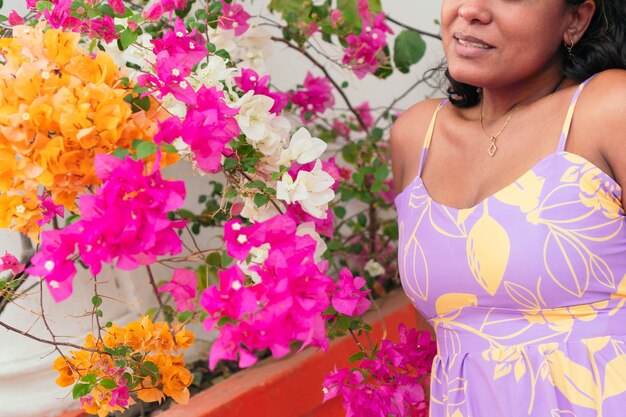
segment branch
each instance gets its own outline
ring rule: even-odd
[[[276,37],[270,38],[275,41],[284,43],[290,48],[298,51],[303,54],[303,55],[323,72],[323,73],[333,85],[337,91],[339,93],[350,110],[355,116],[360,126],[369,137],[370,132],[368,127],[367,127],[358,111],[354,107],[341,87],[331,76],[324,66],[320,63],[312,56],[305,50],[296,46],[292,44],[288,41],[284,39]]]
[[[85,351],[101,354],[106,354],[106,352],[103,352],[96,349],[87,348],[85,347],[70,343],[62,342],[52,341],[45,339],[32,335],[25,331],[20,330],[5,323],[0,320],[0,326],[1,326],[10,331],[12,331],[42,343],[54,346],[64,346]]]
[[[425,31],[415,28],[403,23],[396,20],[388,15],[386,15],[385,19],[399,26],[416,32],[420,34],[421,35],[427,36],[438,40],[441,40],[441,36]]]
[[[163,309],[164,307],[157,285],[152,272],[150,266],[146,266],[146,269],[148,273],[149,279],[149,281],[151,285],[159,306],[159,308],[155,314],[154,318],[155,320]]]

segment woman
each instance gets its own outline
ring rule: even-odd
[[[438,353],[432,368],[431,417],[620,417],[626,415],[626,204],[626,104],[626,3],[622,0],[443,0],[441,18],[443,43],[451,85],[449,100],[425,100],[405,112],[392,128],[392,157],[396,188],[400,233],[399,261],[405,291],[438,333]]]

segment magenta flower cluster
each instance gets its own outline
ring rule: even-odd
[[[335,99],[333,93],[333,88],[328,78],[324,77],[316,77],[310,72],[308,72],[301,88],[290,94],[290,98],[293,103],[301,109],[300,114],[303,123],[308,123],[316,119],[320,115],[335,104]]]
[[[317,242],[308,235],[300,236],[296,234],[296,223],[289,216],[279,215],[263,222],[245,226],[237,219],[227,223],[224,230],[224,237],[229,255],[241,262],[245,262],[254,250],[254,256],[259,260],[246,267],[258,276],[256,282],[246,275],[239,264],[219,273],[220,286],[211,286],[202,294],[201,304],[209,314],[204,326],[209,331],[218,325],[220,334],[212,347],[209,360],[211,370],[222,359],[234,360],[238,358],[240,367],[249,367],[258,360],[252,351],[267,349],[276,357],[281,357],[289,353],[292,342],[301,342],[301,348],[312,345],[326,350],[329,342],[325,329],[324,311],[331,307],[333,297],[338,296],[337,310],[346,314],[361,314],[370,304],[366,298],[369,291],[361,291],[361,278],[354,279],[349,271],[343,272],[340,284],[336,285],[331,277],[327,275],[327,262],[315,263],[314,256]]]
[[[328,375],[323,383],[324,401],[340,396],[347,413],[345,417],[428,417],[428,401],[425,391],[429,381],[428,377],[436,351],[436,343],[431,340],[428,332],[408,329],[402,323],[398,329],[400,341],[396,343],[383,339],[380,349],[372,357],[362,360],[359,368],[355,369],[342,368]]]
[[[360,79],[369,73],[375,73],[381,64],[386,63],[387,57],[384,50],[387,45],[387,35],[394,32],[384,23],[385,17],[384,13],[380,13],[373,17],[367,0],[359,0],[358,7],[358,12],[363,22],[361,33],[359,35],[351,34],[346,37],[346,41],[348,45],[344,52],[343,63],[349,65],[352,69],[356,76]]]
[[[72,0],[51,0],[52,5],[51,9],[45,9],[42,13],[49,25],[54,28],[78,32],[82,33],[96,39],[102,39],[108,43],[118,39],[114,20],[110,15],[105,15],[99,18],[87,19],[82,19],[73,15],[71,8],[72,4]],[[117,0],[111,0],[107,3],[117,14],[124,14],[124,7],[122,3]],[[30,8],[34,8],[37,2],[33,1],[28,1],[26,5]],[[42,15],[39,13],[37,19]]]
[[[224,101],[224,93],[215,87],[202,86],[196,91],[185,78],[191,74],[192,70],[207,54],[202,37],[195,29],[188,33],[182,20],[177,19],[173,30],[167,32],[161,39],[153,40],[156,62],[154,66],[156,75],[148,74],[141,75],[138,80],[140,85],[148,87],[160,97],[170,94],[188,106],[183,120],[177,116],[172,116],[159,124],[159,132],[154,136],[157,143],[165,142],[170,143],[179,137],[190,146],[194,160],[199,168],[212,174],[221,170],[222,155],[227,143],[239,135],[239,127],[234,117],[239,110],[229,107]]]
[[[104,183],[94,194],[81,196],[78,205],[82,218],[64,229],[43,231],[41,235],[41,249],[32,259],[32,266],[26,271],[30,274],[44,278],[55,301],[62,301],[72,293],[72,281],[76,271],[74,264],[76,256],[96,275],[100,273],[103,263],[115,264],[120,270],[131,270],[143,265],[149,265],[155,262],[159,256],[179,254],[183,247],[176,230],[184,227],[184,222],[168,220],[167,213],[178,209],[184,204],[185,188],[183,181],[167,181],[162,178],[157,163],[152,172],[144,174],[145,167],[142,161],[134,161],[130,157],[124,160],[108,155],[96,155],[95,163],[96,173]]]

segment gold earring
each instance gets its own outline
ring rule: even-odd
[[[569,45],[564,41],[565,46],[568,52],[568,60],[571,60],[573,56],[572,49],[573,51],[574,46],[574,42],[573,42],[570,37],[570,43]]]

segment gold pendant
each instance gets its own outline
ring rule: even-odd
[[[491,144],[488,149],[488,153],[490,157],[493,157],[495,154],[497,150],[496,141],[496,137],[492,137],[494,136],[490,137],[491,143]]]

